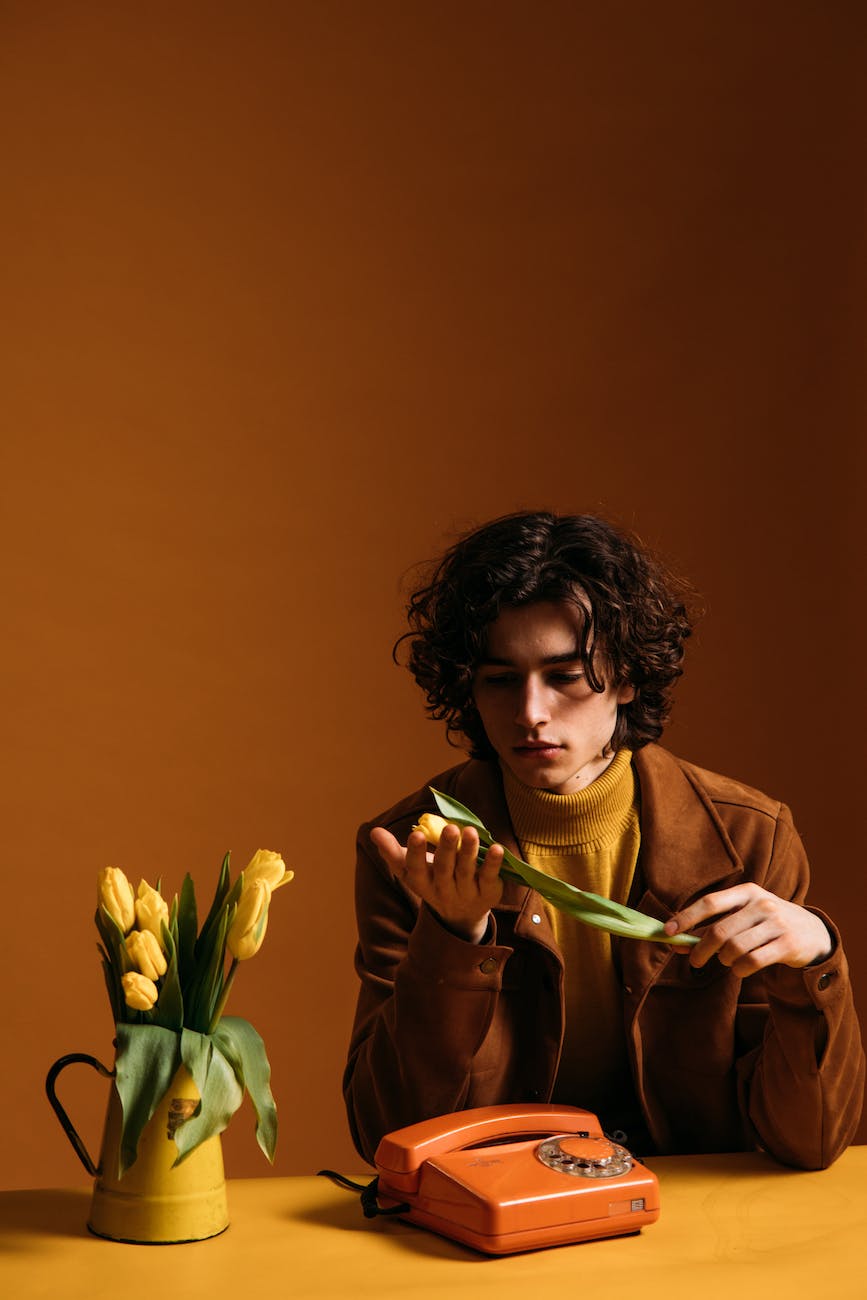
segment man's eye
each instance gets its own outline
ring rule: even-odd
[[[562,672],[551,674],[550,680],[556,684],[570,684],[579,682],[583,680],[586,675],[582,672],[576,672],[572,673]]]
[[[483,682],[487,685],[499,686],[512,685],[517,679],[515,674],[504,673],[500,674],[487,675],[483,678]]]

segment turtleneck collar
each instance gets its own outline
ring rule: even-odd
[[[504,790],[510,815],[517,838],[522,843],[552,849],[585,849],[601,848],[616,841],[623,833],[632,815],[637,796],[637,788],[631,763],[632,751],[622,748],[615,755],[608,768],[588,786],[571,794],[559,794],[523,785],[506,767],[502,769]]]

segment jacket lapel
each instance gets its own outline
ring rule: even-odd
[[[743,864],[695,771],[658,746],[651,744],[635,752],[634,761],[640,789],[640,822],[641,828],[640,873],[645,891],[644,896],[636,905],[640,910],[666,916],[678,910],[694,897],[721,883],[736,883],[732,878],[743,874]]]
[[[513,852],[518,853],[519,849],[511,823],[505,799],[499,767],[495,762],[471,760],[457,770],[457,778],[454,795],[479,818],[495,839]]]

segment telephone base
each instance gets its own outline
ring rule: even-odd
[[[659,1191],[656,1176],[617,1144],[604,1137],[596,1117],[578,1108],[533,1106],[473,1109],[423,1122],[387,1136],[377,1152],[378,1200],[383,1207],[401,1205],[397,1217],[494,1256],[635,1233],[659,1218]]]

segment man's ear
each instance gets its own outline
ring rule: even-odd
[[[618,705],[627,704],[635,699],[636,693],[634,686],[628,682],[624,682],[618,689],[617,694],[616,701]]]

